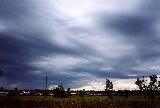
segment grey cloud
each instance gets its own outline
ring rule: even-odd
[[[92,19],[95,26],[90,27],[83,25],[70,26],[67,21],[70,21],[69,17],[65,16],[65,15],[61,17],[56,15],[62,14],[53,7],[53,13],[46,11],[45,13],[45,6],[39,8],[44,8],[44,12],[42,12],[38,9],[34,3],[39,3],[37,2],[32,2],[25,0],[22,1],[18,0],[13,1],[9,0],[0,0],[0,21],[6,28],[2,31],[0,31],[0,65],[5,68],[7,72],[1,80],[3,80],[3,85],[7,86],[8,85],[16,84],[20,87],[25,88],[29,87],[34,88],[39,87],[43,88],[44,82],[45,74],[48,73],[49,85],[63,83],[67,87],[79,87],[84,85],[91,80],[95,78],[111,78],[128,79],[137,77],[135,76],[127,76],[131,74],[142,75],[147,75],[152,73],[159,74],[159,72],[152,72],[139,70],[135,70],[132,68],[140,65],[137,61],[145,62],[143,64],[150,62],[152,59],[153,65],[159,58],[160,50],[158,49],[160,45],[160,41],[157,34],[155,30],[155,24],[159,19],[159,14],[157,13],[158,5],[153,3],[150,6],[147,2],[138,12],[133,15],[129,14],[123,14],[119,13],[115,15],[116,14],[105,15],[108,13],[104,13],[100,14],[98,10],[98,20]],[[114,42],[122,41],[123,39],[124,45],[132,45],[136,49],[131,53],[126,53],[122,56],[116,57],[109,57],[104,55],[111,54],[111,52],[103,51],[103,48],[112,48],[117,46],[103,46],[102,50],[99,50],[97,46],[99,45],[101,41],[97,44],[92,44],[92,40],[80,40],[81,36],[84,32],[87,37],[93,37],[99,39],[106,36],[106,38],[115,37],[119,37],[114,39],[121,39]],[[41,68],[32,64],[34,61],[35,63],[45,57],[51,58],[61,54],[66,55],[70,57],[79,59],[82,58],[88,61],[87,63],[81,62],[76,65],[73,65],[72,68],[61,70],[60,71],[53,68],[42,67],[45,69]],[[68,37],[66,41],[71,45],[63,44],[61,38],[57,41],[56,38],[60,36],[63,37]],[[99,70],[102,68],[107,66],[111,66],[114,70]],[[115,32],[119,35],[111,34],[108,36],[107,32]],[[119,51],[115,52],[120,55]],[[96,26],[98,22],[100,26]],[[110,43],[113,45],[117,45],[120,44],[114,44]],[[131,50],[124,50],[127,51],[133,51]],[[70,60],[65,62],[71,62]],[[98,35],[97,37],[94,36]]]
[[[107,26],[112,29],[112,27],[115,31],[116,30],[121,33],[128,35],[128,36],[139,37],[142,35],[147,34],[153,33],[153,29],[152,28],[154,24],[154,20],[146,17],[144,16],[119,16],[117,17],[111,21],[109,23]]]
[[[159,52],[158,48],[160,44],[159,45],[160,40],[158,35],[156,31],[156,26],[157,22],[159,19],[159,15],[158,10],[159,6],[156,4],[150,1],[148,2],[143,4],[143,5],[139,11],[135,13],[131,14],[119,14],[108,16],[110,15],[104,16],[102,14],[102,19],[100,18],[102,22],[103,23],[99,23],[102,25],[102,29],[106,30],[106,32],[111,30],[113,32],[117,32],[115,33],[120,34],[119,36],[126,41],[129,42],[134,45],[137,51],[136,54],[137,54],[136,58],[143,60],[145,62],[146,60],[150,60],[154,59],[159,58]],[[118,36],[117,34],[116,36]]]

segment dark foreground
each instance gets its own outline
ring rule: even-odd
[[[48,96],[46,99],[44,96],[1,96],[0,99],[0,108],[160,108],[160,98],[158,97],[157,96],[154,100],[148,99],[150,98],[145,98],[142,96],[130,96],[126,99],[125,97],[119,96],[120,97],[114,96],[113,98],[109,98],[104,96],[92,96],[78,97],[78,96],[66,98],[53,98],[52,96]]]

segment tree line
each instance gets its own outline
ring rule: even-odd
[[[156,75],[151,75],[147,78],[143,76],[139,77],[137,77],[137,80],[135,82],[136,85],[138,86],[139,90],[145,93],[145,97],[148,96],[154,99],[155,95],[156,95],[157,91],[160,91],[160,77],[159,77]],[[57,97],[66,97],[66,95],[70,95],[70,88],[66,89],[68,90],[66,92],[65,90],[62,83],[59,86],[54,89],[53,90],[54,96]],[[105,91],[110,98],[112,95],[113,87],[113,83],[108,79],[106,79],[106,84]],[[0,66],[0,77],[3,76],[5,71]],[[85,90],[83,89],[84,90],[80,90],[79,93],[80,96],[85,95]]]

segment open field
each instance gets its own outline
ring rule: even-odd
[[[54,98],[51,96],[49,96],[46,98],[42,96],[1,96],[0,99],[0,108],[160,108],[160,98],[158,97],[153,101],[149,99],[146,99],[142,96],[129,96],[128,99],[125,99],[125,97],[119,96],[120,97],[115,96],[111,99],[107,98],[109,97],[101,96],[88,96],[80,97],[76,96],[67,98]]]

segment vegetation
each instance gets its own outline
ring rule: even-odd
[[[108,79],[106,79],[106,89],[104,90],[108,91],[113,90],[113,86],[112,82]]]
[[[59,87],[55,87],[57,88],[53,90],[54,96],[55,97],[63,98],[66,97],[66,93],[62,83],[59,85],[57,86]]]
[[[147,79],[144,78],[144,76],[140,77],[138,77],[136,83],[135,81],[136,86],[137,84],[140,90],[141,91],[145,92],[145,98],[147,96],[151,98],[153,102],[155,98],[155,97],[157,94],[157,93],[160,89],[160,81],[157,80],[159,79],[157,75],[153,75],[149,76],[149,78],[150,79],[148,83],[147,84]]]
[[[143,77],[138,77],[135,83],[138,86],[140,90],[128,91],[130,90],[115,91],[113,90],[113,86],[112,82],[108,79],[106,79],[106,86],[105,91],[85,91],[85,89],[78,91],[72,91],[69,87],[65,92],[65,90],[62,83],[52,90],[42,90],[38,89],[34,90],[22,90],[15,88],[13,89],[15,90],[8,90],[2,87],[0,88],[0,92],[8,92],[9,94],[4,96],[0,96],[0,108],[145,108],[143,107],[150,108],[156,108],[160,107],[160,82],[158,76],[154,75],[150,75],[152,76],[149,76],[149,81],[147,81],[147,78]],[[30,93],[28,94],[23,94],[23,92]],[[150,98],[146,98],[147,95]]]
[[[91,97],[86,96],[83,98],[75,96],[74,97],[66,98],[57,98],[49,97],[45,98],[42,96],[8,96],[4,97],[0,97],[0,108],[145,108],[154,108],[160,106],[160,99],[156,98],[156,101],[153,102],[149,100],[145,100],[143,97],[139,96],[140,97],[134,96],[130,96],[127,101],[125,98],[126,97],[118,96],[114,96],[112,100],[105,96],[89,96]]]
[[[106,79],[106,89],[105,90],[107,94],[109,97],[110,98],[112,98],[112,94],[111,91],[113,90],[113,86],[112,82],[108,79]]]
[[[160,90],[160,81],[158,81],[158,76],[156,75],[151,75],[150,77],[149,75],[150,81],[147,85],[147,79],[144,78],[144,76],[140,77],[138,77],[136,83],[135,81],[136,86],[137,84],[138,86],[141,91],[152,90]]]

